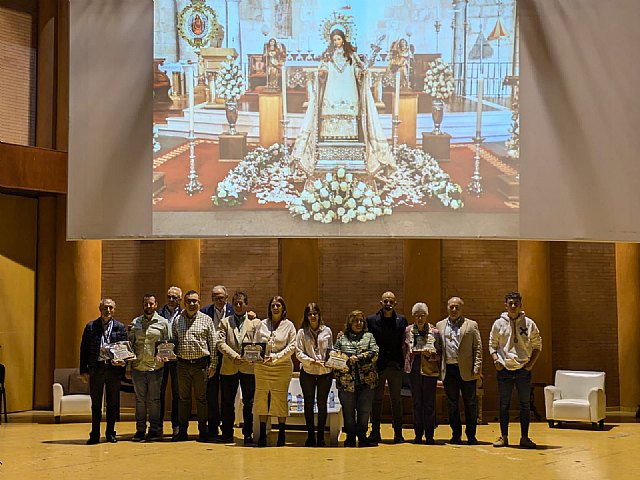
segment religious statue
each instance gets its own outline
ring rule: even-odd
[[[277,42],[275,38],[271,38],[264,46],[264,55],[265,69],[267,81],[267,88],[276,89],[279,87],[279,79],[282,66],[285,64],[287,54],[285,45]]]
[[[389,70],[394,74],[398,71],[400,71],[401,85],[402,88],[411,88],[411,83],[410,79],[414,64],[414,48],[413,44],[409,44],[406,39],[402,38],[392,43],[389,53]]]
[[[395,167],[395,162],[380,123],[370,86],[369,73],[364,64],[356,54],[355,49],[341,29],[335,29],[330,32],[330,44],[323,54],[318,70],[312,77],[309,102],[300,133],[293,148],[292,156],[307,174],[311,175],[315,169],[317,158],[316,152],[318,144],[338,143],[342,146],[350,142],[364,146],[365,154],[365,166],[368,173],[374,175],[385,167]]]

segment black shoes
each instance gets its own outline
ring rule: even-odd
[[[467,439],[467,444],[470,445],[477,445],[478,443],[478,441],[476,437],[471,437]]]
[[[402,429],[396,429],[395,428],[394,433],[393,443],[396,444],[404,443],[406,441],[405,440],[402,433]]]
[[[356,447],[356,440],[355,436],[351,437],[347,436],[346,440],[344,442],[344,447],[346,447],[351,448]],[[371,443],[369,440],[369,444],[371,444]]]
[[[461,445],[462,443],[461,437],[456,437],[454,436],[449,440],[449,444],[457,445]]]
[[[136,442],[140,442],[144,440],[145,440],[145,432],[139,431],[135,433],[136,434],[132,437],[132,441]]]
[[[368,438],[369,443],[373,444],[377,444],[381,442],[381,438],[379,430],[377,431],[372,430],[369,435]]]
[[[214,439],[214,442],[217,443],[224,443],[222,444],[234,443],[234,439],[233,435],[229,436],[219,436]]]
[[[112,434],[107,434],[106,437],[106,441],[109,443],[117,443],[117,438],[116,440],[115,432]]]
[[[99,444],[99,438],[97,437],[91,437],[86,441],[86,445],[92,445]]]
[[[254,440],[252,435],[246,435],[245,434],[243,444],[244,442],[244,446],[249,446],[254,444]]]
[[[427,445],[434,445],[436,444],[434,439],[432,438],[427,438],[424,443]]]

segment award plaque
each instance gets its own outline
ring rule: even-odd
[[[175,345],[172,343],[166,342],[162,342],[157,345],[157,356],[164,361],[173,361],[177,359],[174,351]]]
[[[121,362],[128,360],[132,360],[136,358],[129,341],[123,341],[119,342],[113,343],[105,346],[107,350],[112,358],[112,361],[116,361]]]
[[[254,344],[250,344],[243,347],[244,352],[243,353],[243,359],[249,362],[256,362],[262,360],[262,346]]]
[[[335,350],[331,350],[329,353],[329,359],[325,362],[325,366],[339,371],[348,371],[348,363],[349,357],[345,353]]]
[[[435,346],[435,339],[433,335],[421,335],[417,336],[413,350],[415,352],[422,352],[426,353],[433,354],[437,352]]]

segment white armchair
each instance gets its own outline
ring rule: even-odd
[[[78,368],[66,368],[64,369],[55,369],[54,373],[53,396],[53,402],[54,418],[56,423],[60,423],[62,416],[74,415],[77,416],[91,416],[91,399],[89,393],[89,385],[82,382]]]
[[[594,429],[603,429],[606,414],[605,377],[606,372],[557,370],[555,377],[555,384],[544,388],[546,415],[550,427],[553,428],[554,422],[573,421],[591,422]]]

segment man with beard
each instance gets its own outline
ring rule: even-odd
[[[155,294],[145,294],[143,298],[143,314],[133,320],[129,327],[128,337],[136,357],[132,363],[132,377],[135,391],[136,401],[135,415],[136,419],[136,432],[133,438],[134,441],[151,441],[159,438],[159,433],[162,429],[162,419],[160,415],[160,398],[164,367],[164,360],[157,357],[156,352],[157,345],[161,342],[167,342],[171,337],[168,321],[156,312],[157,304]],[[149,421],[149,431],[146,435],[147,417]]]
[[[394,292],[388,291],[383,293],[380,302],[382,308],[375,314],[367,317],[368,329],[373,335],[379,348],[379,353],[377,361],[377,367],[379,378],[379,383],[376,389],[371,414],[371,422],[372,426],[369,438],[369,443],[376,444],[381,441],[380,430],[380,423],[385,383],[388,383],[391,402],[392,416],[392,423],[394,431],[393,443],[404,443],[402,431],[402,403],[401,394],[404,359],[403,347],[405,330],[408,324],[405,316],[395,311],[396,299]]]

